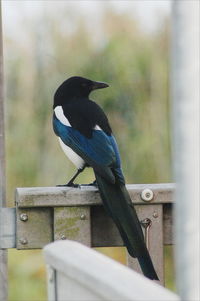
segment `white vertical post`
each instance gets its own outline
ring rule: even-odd
[[[1,0],[0,2],[0,233],[1,231],[1,212],[2,214],[1,208],[6,205],[5,192],[5,141],[4,136],[5,138],[4,125],[4,111],[3,90],[3,43],[2,34],[1,13]],[[6,301],[7,299],[7,250],[1,250],[0,248],[0,301]],[[0,237],[2,237],[1,234]]]
[[[174,214],[176,232],[175,249],[175,255],[176,271],[178,292],[182,300],[200,300],[199,291],[199,285],[200,281],[199,276],[199,231],[200,227],[199,222],[199,129],[199,28],[199,1],[189,0],[191,1],[180,1],[174,0],[172,8],[172,88],[173,110],[173,119],[174,173],[177,186],[176,195],[175,216]]]

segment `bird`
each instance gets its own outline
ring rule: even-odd
[[[77,168],[75,175],[65,184],[60,186],[78,187],[74,181],[81,172],[87,167],[93,168],[94,174],[96,179],[94,183],[97,187],[99,192],[106,212],[110,216],[117,227],[124,243],[129,253],[132,257],[137,258],[144,276],[152,280],[159,280],[147,248],[145,242],[142,228],[129,194],[126,188],[125,179],[122,171],[120,155],[117,143],[107,117],[102,108],[94,101],[89,98],[91,92],[95,90],[110,87],[107,83],[92,80],[79,76],[72,76],[64,81],[57,89],[54,95],[53,112],[53,129],[59,140],[62,149],[67,156]]]

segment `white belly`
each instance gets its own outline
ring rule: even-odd
[[[83,167],[85,163],[83,159],[72,150],[71,148],[64,144],[62,140],[60,139],[62,138],[58,138],[62,149],[66,155],[78,169]]]

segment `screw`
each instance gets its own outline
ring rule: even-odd
[[[158,217],[158,213],[156,212],[154,212],[153,215],[154,218],[157,218]]]
[[[61,240],[65,240],[66,238],[66,237],[63,233],[61,236]]]
[[[141,194],[141,197],[143,201],[147,201],[147,202],[152,200],[154,195],[152,190],[150,189],[144,189]]]
[[[81,214],[80,218],[81,220],[85,220],[86,219],[86,215],[85,214]]]
[[[48,276],[49,282],[53,282],[54,280],[54,272],[53,268],[49,267],[48,270]]]
[[[23,245],[26,245],[28,242],[29,241],[25,238],[21,238],[20,240],[19,238],[19,242]]]
[[[22,213],[21,215],[20,213],[20,220],[24,222],[26,222],[28,219],[28,215],[26,213]]]

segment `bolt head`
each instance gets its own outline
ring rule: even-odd
[[[22,213],[21,215],[20,213],[20,220],[26,222],[28,219],[28,215],[26,213]]]
[[[20,238],[19,241],[22,245],[26,245],[28,242],[29,241],[25,238]]]
[[[80,218],[81,220],[85,220],[86,219],[86,215],[85,214],[81,214]]]
[[[53,268],[49,267],[48,270],[48,278],[49,282],[53,282],[54,280],[54,272]]]
[[[60,240],[65,240],[66,238],[66,237],[63,233],[60,238],[62,239]]]
[[[154,212],[153,215],[154,218],[158,218],[158,213],[156,212]]]
[[[141,194],[141,199],[146,202],[148,202],[152,200],[154,195],[152,190],[150,189],[144,189]]]

